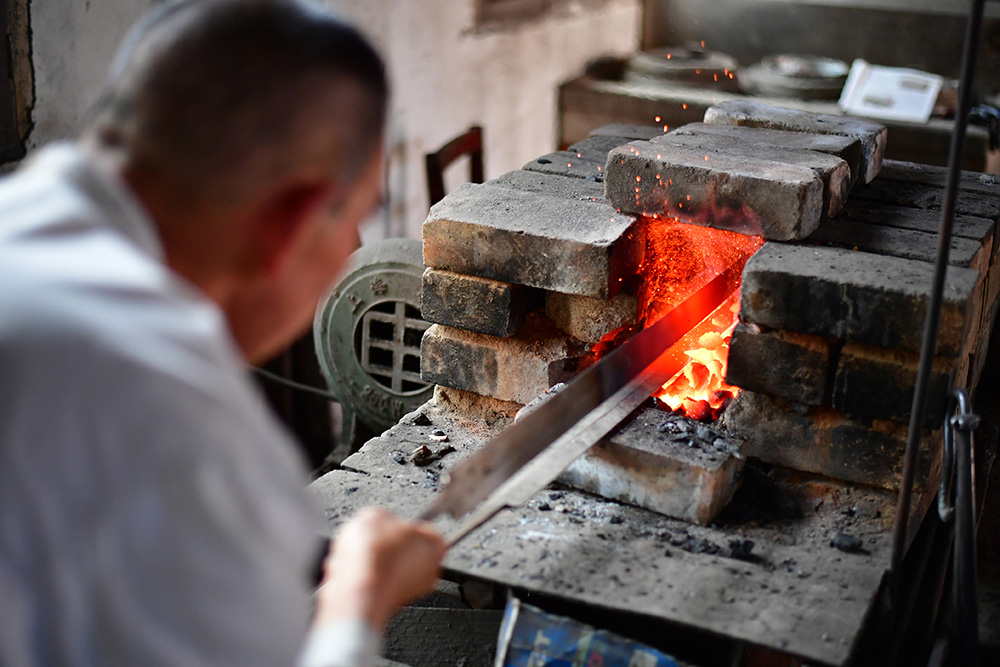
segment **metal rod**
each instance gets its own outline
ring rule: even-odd
[[[956,623],[955,634],[959,663],[965,667],[977,667],[979,663],[978,654],[978,632],[975,500],[974,442],[973,433],[979,423],[978,417],[972,413],[967,395],[961,390],[954,390],[953,394],[958,406],[956,415],[949,417],[954,435],[954,455],[956,459],[955,530],[953,562],[953,600]]]
[[[937,254],[930,296],[928,303],[919,364],[911,410],[908,435],[896,511],[891,566],[894,602],[899,588],[897,579],[901,562],[905,551],[916,461],[923,428],[931,369],[936,345],[945,277],[948,266],[955,207],[959,186],[968,118],[971,105],[972,78],[975,70],[979,36],[985,0],[972,0],[965,39],[958,103],[955,116],[955,127],[951,140],[947,185],[942,213]]]

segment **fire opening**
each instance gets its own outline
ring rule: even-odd
[[[730,267],[736,267],[740,275],[747,260],[765,242],[762,237],[694,225],[671,218],[646,218],[642,220],[643,250],[639,265],[639,316],[642,327],[650,325],[666,312]],[[684,366],[654,394],[658,405],[667,410],[684,412],[688,417],[700,420],[717,417],[740,389],[725,382],[730,338],[738,320],[739,306],[739,283],[723,303],[668,350]]]

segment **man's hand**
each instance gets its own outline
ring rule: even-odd
[[[446,549],[443,539],[430,523],[404,521],[381,509],[367,508],[357,513],[338,531],[324,564],[324,579],[316,594],[317,606],[314,626],[319,627],[333,621],[350,617],[362,617],[375,629],[382,630],[394,612],[400,607],[433,590]]]

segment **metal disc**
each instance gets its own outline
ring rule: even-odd
[[[420,312],[420,296],[423,267],[420,241],[411,239],[390,239],[362,247],[349,257],[343,279],[321,300],[317,309],[313,328],[315,345],[320,367],[332,392],[353,410],[359,419],[376,433],[383,431],[430,398],[434,386],[420,380],[420,344],[423,332],[431,325],[422,319]]]

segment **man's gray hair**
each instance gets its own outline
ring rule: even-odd
[[[348,182],[373,156],[383,132],[388,88],[382,59],[358,31],[319,6],[302,0],[180,0],[160,5],[126,37],[95,107],[88,130],[103,146],[122,149],[133,164],[170,179],[195,197],[209,196],[239,199],[303,161],[328,162],[332,175]]]

